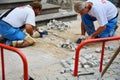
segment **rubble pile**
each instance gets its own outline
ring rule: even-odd
[[[64,42],[62,42],[62,41],[57,44],[58,47],[60,47],[72,50],[73,51],[75,51],[77,46],[78,45],[72,42],[68,39],[69,40],[67,40]]]
[[[70,27],[69,25],[64,23],[65,22],[59,21],[58,21],[54,19],[55,20],[51,20],[49,21],[51,22],[47,23],[47,27],[48,31],[50,29],[56,29],[60,31],[63,31],[67,29],[67,28],[71,28]]]

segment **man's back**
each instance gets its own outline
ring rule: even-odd
[[[28,23],[34,26],[35,26],[35,23],[33,23],[35,20],[35,16],[34,12],[30,6],[21,6],[14,9],[14,10],[10,12],[7,16],[2,19],[3,20],[8,23],[14,27],[20,27],[25,24]]]
[[[89,0],[86,2],[92,2],[93,4],[91,10],[90,9],[89,14],[97,18],[98,21],[101,26],[105,25],[108,21],[115,17],[117,13],[118,12],[116,7],[109,1],[105,0],[104,1],[102,0],[97,1],[95,0]]]

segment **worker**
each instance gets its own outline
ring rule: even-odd
[[[81,25],[81,34],[84,35],[85,35],[85,32],[87,32],[88,36],[86,39],[102,38],[104,38],[114,36],[117,26],[118,16],[118,11],[116,7],[109,1],[105,0],[89,0],[82,2],[78,2],[74,4],[74,10],[81,15],[81,20],[82,18]],[[94,26],[94,21],[98,20],[96,21],[98,21],[99,27],[96,29]]]
[[[35,16],[39,15],[41,11],[42,7],[42,4],[38,1],[34,1],[29,4],[30,5],[21,6],[14,8],[13,8],[8,11],[3,13],[0,18],[0,35],[7,40],[6,43],[6,44],[16,47],[26,47],[34,44],[35,42],[35,40],[31,37],[33,34],[33,30],[39,31],[39,30],[35,23]],[[26,32],[23,32],[23,28],[24,30]]]

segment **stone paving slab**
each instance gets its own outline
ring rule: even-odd
[[[47,23],[51,20],[55,19],[61,21],[71,21],[76,20],[77,16],[77,14],[75,12],[71,11],[69,12],[61,12],[49,14],[37,16],[36,19],[36,23],[39,25],[47,25]]]
[[[49,11],[49,15],[51,13],[55,13],[59,12],[59,10],[60,6],[52,4],[46,3],[42,3],[42,10],[41,14],[48,14]],[[0,14],[4,13],[2,12],[9,10],[5,8],[6,9],[2,9],[0,10]],[[18,3],[19,3],[19,2],[18,1]]]

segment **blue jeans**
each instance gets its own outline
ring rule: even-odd
[[[22,32],[19,28],[15,28],[9,24],[5,22],[2,20],[0,20],[0,34],[5,38],[11,41],[20,40],[24,40],[24,39],[26,36],[26,34]]]
[[[103,38],[107,37],[114,36],[115,32],[115,26],[116,28],[118,18],[114,18],[110,20],[109,20],[107,24],[106,23],[106,28],[103,32],[96,36],[97,37]],[[84,15],[82,15],[82,21],[85,27],[85,29],[88,35],[90,35],[94,33],[96,31],[94,26],[93,22],[97,20],[96,18],[89,16],[91,15],[86,14]]]

